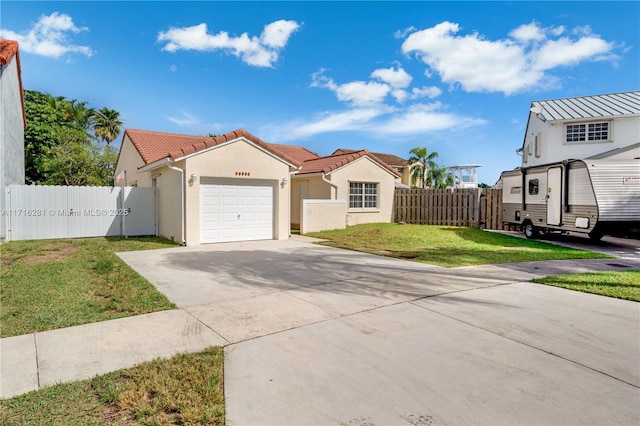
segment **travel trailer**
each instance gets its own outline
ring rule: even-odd
[[[527,238],[534,238],[541,232],[572,232],[588,234],[591,239],[598,240],[604,235],[640,235],[640,159],[615,160],[607,159],[585,159],[583,160],[568,160],[542,165],[520,168],[502,173],[501,177],[503,200],[503,222],[521,227]]]

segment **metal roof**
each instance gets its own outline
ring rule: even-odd
[[[531,109],[534,113],[541,109],[540,115],[547,121],[562,120],[585,119],[609,117],[621,116],[640,115],[640,91],[632,91],[619,93],[550,100],[533,101],[531,105]]]

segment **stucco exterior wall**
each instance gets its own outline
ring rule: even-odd
[[[325,230],[346,229],[346,223],[347,201],[343,200],[316,200],[308,199],[302,201],[302,208],[303,210],[302,221],[300,225],[301,234],[324,231]]]
[[[238,140],[196,155],[185,160],[186,164],[185,175],[187,180],[186,193],[186,245],[200,245],[200,187],[201,177],[236,179],[240,185],[243,180],[261,180],[274,186],[274,239],[285,239],[289,237],[289,181],[282,183],[284,177],[288,178],[290,168],[286,163],[251,143],[243,140]],[[191,179],[192,173],[196,178]]]
[[[334,199],[334,191],[332,187],[321,179],[319,176],[300,175],[294,177],[291,181],[291,223],[294,225],[299,225],[301,218],[300,214],[301,210],[301,203],[303,199]],[[306,183],[308,189],[306,197],[300,195],[300,185]]]
[[[522,159],[522,167],[528,167],[560,161],[567,159],[582,159],[618,148],[622,148],[639,142],[638,136],[640,132],[640,117],[619,117],[611,119],[601,118],[590,120],[586,120],[543,122],[530,112],[528,127],[523,146],[525,153],[529,154],[526,162]],[[588,123],[589,122],[610,122],[609,141],[583,142],[566,142],[566,124]],[[620,159],[631,159],[638,156],[638,152],[628,151],[620,155]],[[535,143],[536,135],[539,135],[540,142],[539,157],[536,153]]]
[[[14,57],[4,66],[0,66],[0,176],[0,212],[5,210],[5,189],[8,184],[25,184],[24,149],[24,125],[21,90],[16,57]],[[5,216],[0,216],[0,238],[4,238],[6,234]]]
[[[350,163],[346,166],[331,173],[328,177],[332,182],[338,185],[337,198],[347,202],[347,218],[346,222],[347,226],[351,226],[363,223],[392,222],[394,196],[395,186],[394,187],[395,176],[375,162],[366,157],[363,157]],[[353,209],[349,208],[349,182],[378,183],[378,209]]]
[[[125,133],[122,143],[118,159],[115,170],[115,176],[118,176],[124,169],[125,173],[125,178],[121,180],[117,183],[117,186],[129,186],[148,187],[152,187],[151,173],[147,172],[142,173],[138,173],[138,168],[144,165],[144,161]]]
[[[158,229],[158,235],[182,244],[182,209],[181,188],[182,182],[180,173],[165,166],[145,173],[147,178],[153,183],[152,179],[155,179],[157,189]],[[177,167],[184,167],[184,162],[178,162]]]

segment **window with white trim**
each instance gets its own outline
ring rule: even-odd
[[[349,193],[349,208],[356,209],[378,209],[378,183],[350,182]]]
[[[584,142],[609,141],[609,122],[595,122],[593,123],[583,123],[566,125],[566,142]]]

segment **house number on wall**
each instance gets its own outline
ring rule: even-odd
[[[250,172],[244,172],[236,171],[235,174],[235,176],[250,176]]]

